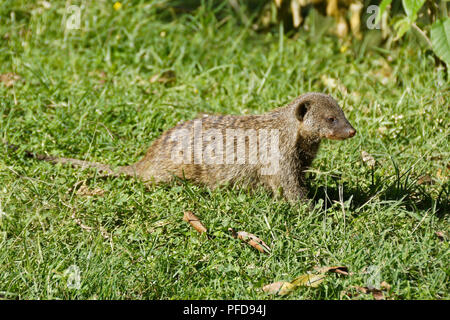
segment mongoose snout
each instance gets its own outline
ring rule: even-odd
[[[356,130],[347,122],[343,124],[337,124],[338,120],[331,120],[331,119],[327,121],[333,124],[330,126],[332,127],[330,131],[331,133],[326,135],[326,138],[334,140],[343,140],[355,136],[356,132]]]
[[[353,137],[356,133],[356,131],[346,118],[342,110],[334,99],[327,95],[314,93],[301,96],[308,99],[299,107],[301,116],[298,118],[302,121],[303,131],[303,135],[312,137],[314,139],[323,139],[342,140]]]

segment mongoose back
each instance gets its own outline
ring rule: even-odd
[[[93,162],[28,153],[38,159],[58,163],[66,163],[82,167],[92,167],[111,175],[126,174],[140,178],[149,183],[169,182],[175,176],[211,187],[226,184],[241,184],[253,187],[258,185],[262,185],[275,193],[281,192],[286,199],[292,202],[307,199],[304,171],[309,168],[318,151],[321,140],[325,138],[340,140],[352,137],[356,134],[356,130],[350,124],[336,101],[331,96],[320,93],[306,93],[284,106],[261,115],[238,116],[234,115],[210,115],[180,123],[171,129],[166,131],[154,141],[143,158],[135,164],[114,169],[107,165]]]

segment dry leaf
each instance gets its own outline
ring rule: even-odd
[[[154,83],[157,82],[165,84],[170,82],[174,82],[176,79],[176,75],[175,71],[171,70],[169,70],[162,72],[163,73],[153,75],[150,79],[150,83]]]
[[[326,276],[322,274],[318,275],[306,274],[295,278],[292,282],[280,281],[264,286],[263,289],[264,292],[272,294],[285,295],[293,291],[297,288],[301,286],[312,287],[314,288],[319,286],[324,280]]]
[[[449,168],[449,166],[448,164],[446,169],[445,167],[443,171],[440,167],[437,171],[436,174],[437,178],[444,182],[448,180],[449,176],[448,172]]]
[[[6,87],[10,87],[14,85],[17,81],[21,79],[22,78],[18,75],[14,73],[8,73],[4,74],[0,74],[0,82],[4,84]]]
[[[421,185],[426,184],[424,185],[429,185],[433,184],[433,179],[428,175],[424,175],[422,176],[418,179],[417,184]]]
[[[243,231],[236,232],[231,228],[227,229],[231,232],[233,237],[241,240],[248,243],[250,245],[255,248],[259,251],[263,253],[270,253],[270,248],[266,243],[256,236],[250,233]]]
[[[291,283],[297,287],[300,286],[314,287],[318,287],[324,280],[326,276],[327,275],[321,274],[315,274],[317,275],[310,274],[306,274],[298,277],[294,279]]]
[[[366,287],[354,286],[351,288],[353,288],[362,293],[367,294],[369,291],[370,290]]]
[[[294,290],[296,288],[291,283],[283,281],[279,281],[274,283],[266,285],[262,288],[264,292],[272,294],[275,294],[284,295]]]
[[[371,292],[372,294],[376,301],[377,300],[385,300],[385,299],[384,295],[382,291],[377,289],[372,289]]]
[[[314,269],[317,273],[324,274],[328,272],[336,273],[344,275],[349,275],[348,268],[344,266],[337,266],[329,267],[325,266],[323,267],[315,267]]]
[[[391,284],[390,286],[387,282],[383,281],[382,281],[380,285],[381,289],[388,291],[391,289]]]
[[[288,282],[283,281],[279,281],[274,283],[266,285],[262,288],[264,292],[271,294],[285,295],[293,291],[296,287],[290,283]]]
[[[382,290],[374,288],[362,287],[358,286],[354,286],[350,288],[354,288],[357,291],[366,294],[372,293],[373,296],[375,300],[385,300],[385,298]],[[351,294],[344,292],[345,295],[347,295],[351,296]],[[384,284],[390,287],[387,283],[384,282]]]
[[[361,151],[361,155],[363,162],[367,164],[368,165],[373,168],[375,165],[375,161],[374,157],[365,151]]]
[[[207,230],[198,217],[193,214],[193,212],[189,211],[185,211],[184,213],[183,220],[191,224],[191,226],[195,228],[199,233],[206,233],[207,231]]]
[[[445,240],[445,236],[444,232],[440,231],[436,231],[435,233],[436,235],[439,239],[439,240],[443,241]]]

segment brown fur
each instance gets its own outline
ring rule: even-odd
[[[262,164],[251,164],[247,162],[243,164],[194,164],[193,155],[189,164],[177,164],[172,161],[171,157],[176,142],[171,140],[174,131],[180,129],[187,129],[193,134],[194,120],[182,122],[173,128],[163,133],[151,146],[144,157],[137,163],[114,170],[106,165],[74,159],[34,155],[36,158],[56,163],[66,163],[83,167],[93,167],[105,172],[110,175],[125,174],[138,177],[152,183],[167,182],[171,180],[174,175],[201,184],[213,187],[223,184],[233,184],[237,183],[249,186],[262,185],[275,192],[281,191],[285,198],[291,201],[302,199],[307,199],[307,190],[305,184],[304,172],[311,164],[319,148],[321,139],[325,138],[336,139],[345,139],[353,136],[356,132],[348,122],[343,112],[334,99],[327,95],[319,93],[307,93],[297,98],[285,106],[261,115],[236,116],[232,115],[206,115],[201,118],[203,130],[212,129],[219,129],[225,138],[225,129],[275,129],[279,130],[279,169],[277,173],[272,175],[261,175]],[[245,144],[247,158],[249,150],[249,139],[247,136]]]

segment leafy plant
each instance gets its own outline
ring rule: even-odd
[[[395,21],[393,25],[396,35],[395,39],[400,39],[404,34],[412,29],[416,30],[438,57],[448,65],[450,65],[450,20],[447,14],[447,4],[448,0],[441,0],[439,4],[441,19],[434,21],[429,29],[428,26],[421,28],[416,24],[420,11],[426,2],[426,0],[402,0],[402,5],[405,12],[406,16],[393,20]],[[383,0],[380,5],[380,9],[376,21],[379,22],[384,12],[388,9],[393,0]],[[427,33],[428,28],[431,35],[431,40]]]

